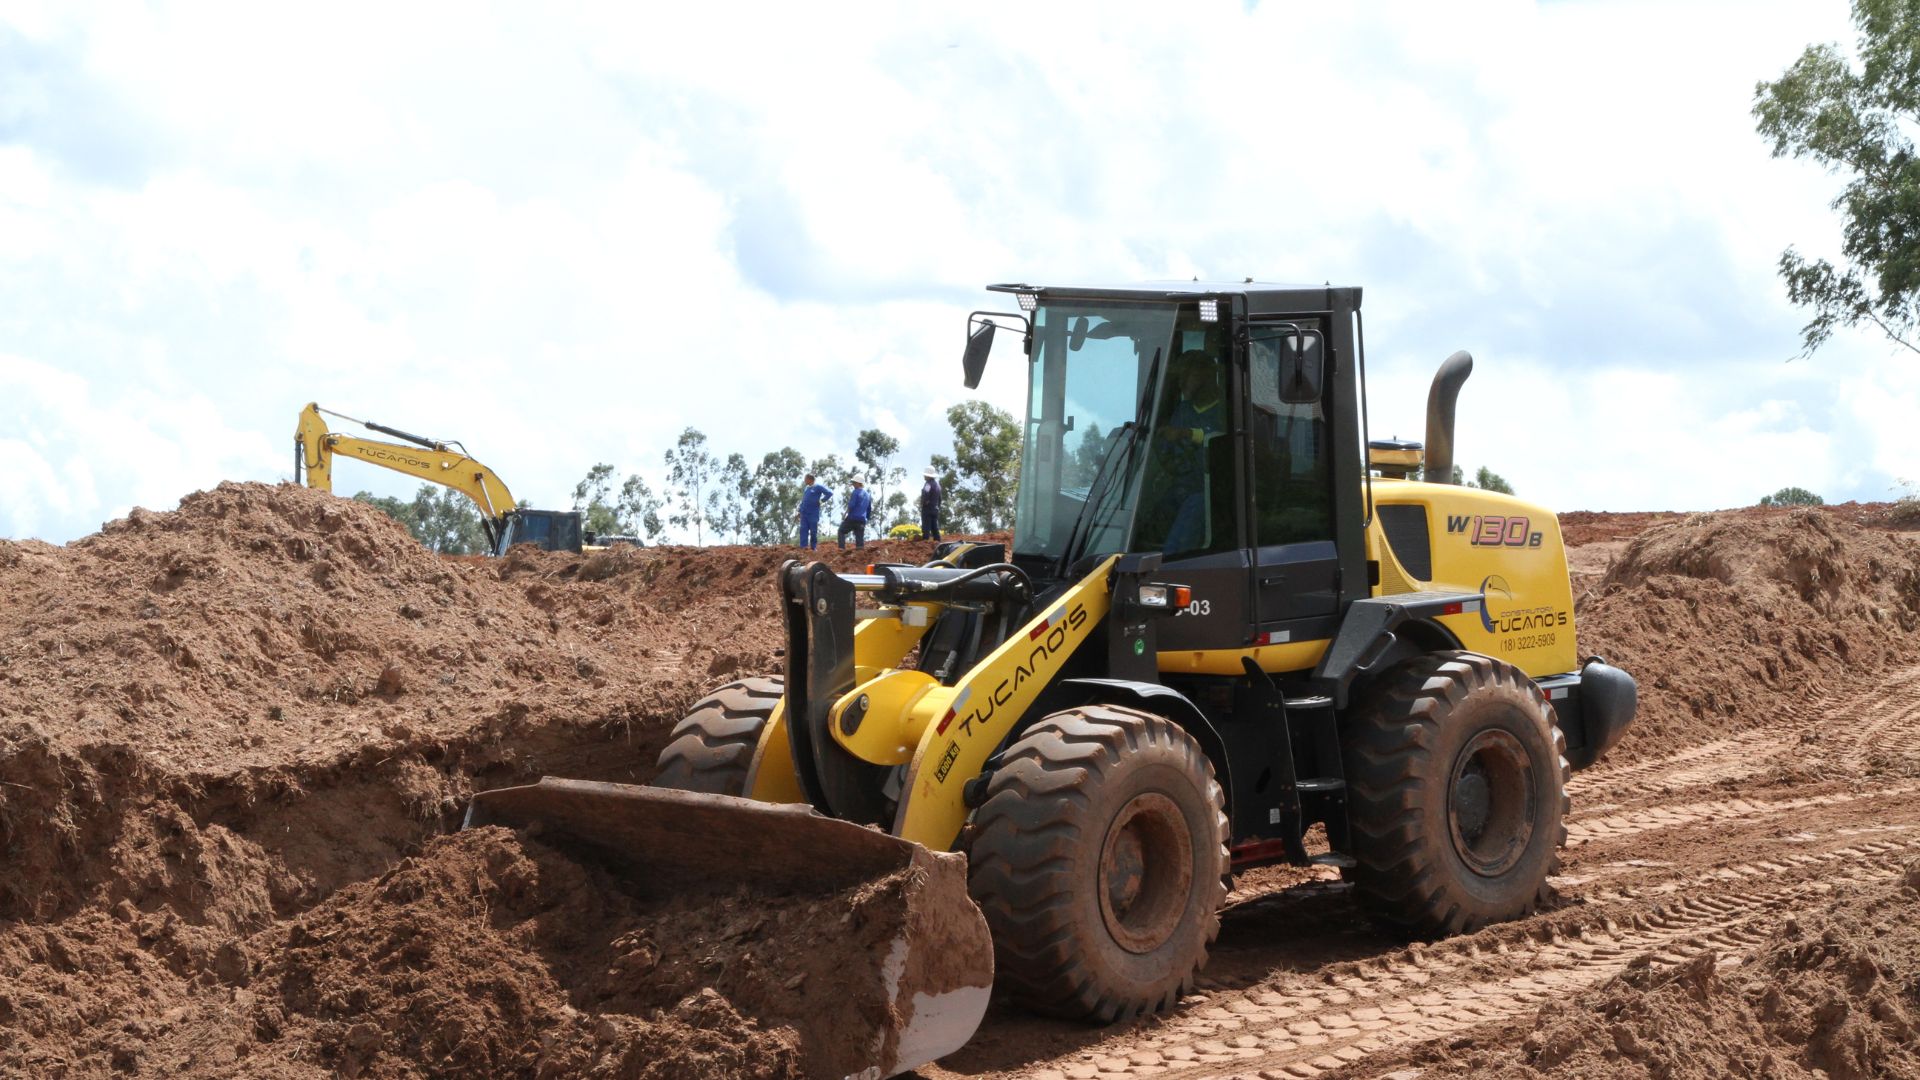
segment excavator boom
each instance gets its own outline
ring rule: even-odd
[[[431,440],[382,425],[358,421],[365,427],[404,439],[406,443],[384,442],[331,432],[318,405],[310,402],[300,413],[296,431],[296,481],[324,491],[332,491],[333,456],[344,455],[446,486],[467,496],[478,507],[491,549],[498,550],[517,503],[507,486],[491,469],[467,455],[458,445]]]

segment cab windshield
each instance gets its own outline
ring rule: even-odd
[[[1150,456],[1156,463],[1154,475],[1164,472],[1149,434],[1174,422],[1200,424],[1185,394],[1207,382],[1223,387],[1224,323],[1201,323],[1197,304],[1139,303],[1069,299],[1041,304],[1035,312],[1027,424],[1021,464],[1015,554],[1052,560],[1133,550],[1155,551],[1187,546],[1192,514],[1182,517],[1177,499],[1151,482],[1144,485],[1149,506],[1143,506],[1143,484]],[[1203,389],[1201,398],[1223,418],[1227,408],[1216,389]],[[1176,462],[1172,482],[1188,487],[1183,481]]]

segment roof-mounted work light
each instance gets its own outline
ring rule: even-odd
[[[1037,303],[1037,294],[1022,292],[1016,294],[1020,309],[1024,312],[1032,312],[1036,309]]]
[[[1202,322],[1212,323],[1219,321],[1219,302],[1217,298],[1207,298],[1199,301],[1199,317]]]

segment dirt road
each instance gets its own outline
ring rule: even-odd
[[[1792,916],[1817,914],[1844,897],[1897,879],[1920,851],[1920,663],[1851,689],[1809,687],[1801,701],[1740,734],[1637,763],[1596,767],[1575,777],[1559,907],[1536,918],[1427,946],[1406,946],[1377,934],[1353,909],[1337,879],[1253,882],[1233,896],[1202,990],[1178,1013],[1121,1029],[1093,1030],[1002,1011],[967,1049],[926,1075],[1042,1078],[1111,1076],[1268,1077],[1418,1075],[1399,1052],[1423,1043],[1515,1042],[1539,1005],[1601,983],[1635,966],[1670,967],[1711,951],[1722,970],[1737,965]]]

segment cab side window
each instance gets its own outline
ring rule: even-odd
[[[1171,559],[1233,549],[1240,544],[1234,512],[1234,467],[1228,371],[1217,354],[1197,347],[1177,354],[1169,368],[1149,439],[1148,458],[1137,521],[1135,549],[1158,550]]]
[[[1253,462],[1254,544],[1263,547],[1332,538],[1331,474],[1324,400],[1301,404],[1283,402],[1280,387],[1283,343],[1324,354],[1324,338],[1316,328],[1290,326],[1253,328],[1249,358],[1249,429]]]

